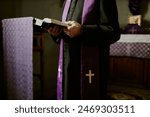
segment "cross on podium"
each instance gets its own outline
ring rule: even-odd
[[[137,32],[137,29],[133,27],[130,29],[131,34],[132,33],[133,34]]]
[[[92,82],[92,76],[96,75],[93,73],[92,72],[90,69],[88,74],[85,75],[88,76],[89,80],[90,85]]]

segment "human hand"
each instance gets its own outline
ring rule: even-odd
[[[55,37],[59,36],[62,31],[62,28],[59,26],[55,25],[51,27],[47,30],[51,35],[53,35]]]
[[[82,25],[75,21],[68,21],[64,23],[68,24],[68,27],[63,29],[63,30],[66,34],[72,38],[77,36],[80,35],[82,27],[80,26]]]

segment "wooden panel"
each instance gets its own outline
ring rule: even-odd
[[[144,69],[143,67],[144,71],[144,85],[148,88],[150,88],[150,59],[145,59],[144,62]]]
[[[150,86],[150,59],[144,59],[128,57],[110,57],[110,68],[109,70],[110,74],[109,72],[110,82],[113,83],[117,83],[125,85],[129,85],[139,87],[146,87]]]

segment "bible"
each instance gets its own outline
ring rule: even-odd
[[[67,24],[61,21],[55,19],[47,18],[42,19],[36,18],[34,18],[33,23],[35,26],[38,26],[42,28],[47,29],[55,25],[57,25],[61,27],[67,27]]]

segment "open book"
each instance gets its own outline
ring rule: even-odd
[[[47,29],[51,27],[52,26],[57,25],[61,27],[67,27],[67,24],[61,21],[55,19],[47,18],[42,19],[36,18],[34,18],[34,22],[33,20],[34,25]]]

